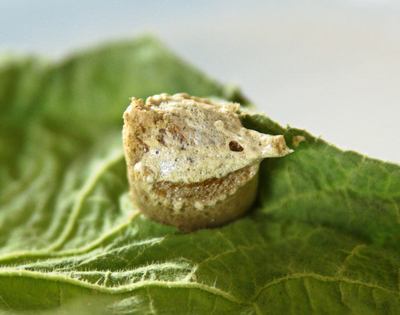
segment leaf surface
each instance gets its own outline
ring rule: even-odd
[[[398,314],[400,310],[400,166],[371,159],[353,152],[344,152],[301,130],[281,127],[267,117],[255,114],[246,114],[242,121],[247,127],[271,134],[284,134],[287,142],[295,146],[295,152],[286,158],[265,160],[261,167],[258,200],[249,215],[223,227],[184,234],[146,219],[130,204],[121,141],[122,114],[131,96],[142,97],[163,92],[174,93],[184,91],[194,95],[223,97],[243,101],[237,92],[227,89],[177,58],[154,39],[142,38],[134,41],[113,44],[77,54],[60,63],[53,64],[34,58],[17,59],[5,62],[0,66],[0,313],[59,314],[385,314]],[[305,140],[296,146],[300,135]]]

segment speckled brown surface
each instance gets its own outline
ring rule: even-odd
[[[147,98],[146,102],[140,99],[132,98],[132,102],[124,114],[123,140],[132,200],[146,215],[160,222],[176,226],[183,231],[190,231],[200,228],[220,225],[242,215],[252,205],[257,189],[257,174],[260,162],[263,158],[284,156],[290,152],[286,145],[282,136],[269,136],[243,127],[238,116],[239,104],[204,99],[183,94],[168,95],[162,94]]]

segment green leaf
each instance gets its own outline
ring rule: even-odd
[[[11,60],[0,64],[0,314],[7,314],[201,314],[398,314],[400,310],[400,167],[365,157],[353,152],[344,152],[301,130],[281,127],[265,116],[248,114],[242,119],[245,125],[263,132],[284,135],[290,145],[302,136],[305,140],[296,147],[294,153],[284,158],[264,160],[260,174],[260,187],[257,203],[249,215],[223,227],[184,234],[143,217],[130,203],[121,143],[122,114],[130,96],[144,97],[161,92],[187,92],[194,95],[226,97],[244,101],[241,95],[220,85],[177,58],[154,39],[142,38],[134,41],[114,44],[78,54],[58,64],[32,58]]]

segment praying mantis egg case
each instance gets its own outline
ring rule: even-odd
[[[130,191],[133,203],[147,216],[159,222],[178,227],[181,231],[191,231],[201,228],[218,226],[242,216],[251,206],[256,196],[259,166],[262,159],[270,157],[281,157],[291,152],[282,136],[272,136],[242,127],[238,114],[239,104],[196,97],[181,93],[173,95],[163,94],[148,97],[145,102],[141,99],[133,98],[124,115],[123,140]]]

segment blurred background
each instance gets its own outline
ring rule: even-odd
[[[35,53],[58,59],[75,51],[100,42],[133,37],[144,32],[156,34],[174,51],[208,74],[222,82],[240,86],[246,95],[266,114],[282,124],[305,129],[344,149],[352,149],[379,159],[400,163],[400,0],[358,0],[236,1],[232,0],[176,1],[126,1],[0,0],[0,53]]]

